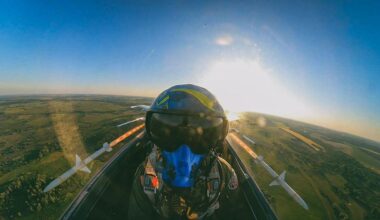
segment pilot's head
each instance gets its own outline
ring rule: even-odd
[[[223,109],[214,96],[207,90],[201,87],[189,84],[184,85],[176,85],[164,91],[156,98],[146,116],[146,128],[147,134],[151,141],[161,149],[164,162],[163,180],[172,187],[185,188],[191,187],[194,183],[194,176],[202,161],[213,148],[223,142],[228,130],[228,123]]]

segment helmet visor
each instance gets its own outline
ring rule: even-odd
[[[202,116],[181,115],[158,113],[152,113],[151,118],[150,116],[148,127],[149,127],[148,132],[157,146],[169,152],[174,151],[183,144],[189,145],[193,153],[202,154],[207,153],[211,147],[213,147],[217,142],[223,138],[225,123],[225,119],[221,117]]]

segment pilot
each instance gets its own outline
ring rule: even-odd
[[[223,109],[214,96],[207,90],[198,86],[187,84],[170,87],[158,96],[146,114],[146,133],[150,141],[150,153],[136,171],[131,193],[129,199],[129,206],[128,215],[129,219],[210,219],[231,218],[233,208],[237,205],[236,199],[238,188],[238,180],[234,170],[228,162],[217,154],[217,149],[223,146],[225,137],[228,131],[228,122]]]

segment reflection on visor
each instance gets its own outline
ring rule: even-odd
[[[161,148],[168,151],[173,151],[183,144],[187,144],[194,153],[207,153],[210,147],[214,146],[222,137],[224,129],[224,119],[220,117],[213,117],[207,116],[203,117],[199,116],[192,116],[176,115],[157,113],[153,113],[150,118],[149,131],[155,143]]]

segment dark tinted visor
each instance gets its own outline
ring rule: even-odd
[[[208,152],[210,148],[214,146],[217,142],[223,138],[224,129],[225,125],[225,121],[222,117],[198,116],[179,115],[158,113],[152,113],[152,114],[149,120],[149,129],[150,135],[155,143],[164,150],[169,151],[173,151],[183,144],[187,144],[194,153],[203,154]]]

